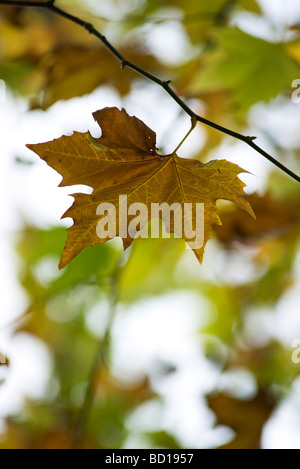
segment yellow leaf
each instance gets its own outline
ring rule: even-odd
[[[236,165],[223,160],[210,162],[204,165],[196,160],[179,158],[175,153],[161,157],[156,151],[156,134],[141,121],[135,117],[130,117],[123,108],[120,112],[117,108],[105,108],[92,114],[102,130],[102,136],[96,140],[88,133],[74,133],[71,137],[64,136],[51,142],[36,144],[27,146],[63,176],[60,186],[82,184],[90,186],[94,189],[92,194],[74,194],[75,202],[63,216],[73,218],[74,224],[69,230],[67,242],[60,262],[61,269],[85,247],[100,244],[119,235],[123,238],[124,249],[130,246],[136,233],[148,226],[148,222],[155,217],[164,220],[168,232],[183,238],[194,251],[199,261],[202,261],[205,245],[209,238],[212,225],[221,223],[216,207],[216,199],[230,200],[249,213],[254,216],[251,206],[247,201],[243,189],[245,184],[237,177],[243,170]],[[161,211],[153,215],[153,204],[167,203],[169,207],[176,203],[176,214],[182,215],[179,225],[174,212],[173,218],[165,216]],[[187,204],[204,204],[203,216],[198,218],[196,209],[184,216]],[[146,210],[139,213],[139,223],[137,223],[137,213],[128,213],[126,208],[136,203],[143,204]],[[106,215],[98,210],[98,206],[104,203],[110,205]],[[115,234],[107,233],[107,227],[115,221]],[[107,224],[102,224],[103,218],[107,218]],[[188,235],[185,229],[185,222],[188,226]],[[193,239],[189,233],[196,232]]]
[[[297,40],[293,42],[287,44],[286,47],[287,54],[291,57],[299,64],[300,64],[300,40]]]

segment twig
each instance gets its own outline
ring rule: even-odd
[[[91,34],[98,38],[120,63],[123,70],[126,66],[142,76],[162,87],[169,95],[192,119],[230,136],[245,143],[267,159],[276,166],[295,180],[300,182],[300,177],[288,168],[274,158],[268,153],[260,147],[254,143],[255,137],[248,136],[238,133],[200,116],[195,113],[177,94],[171,87],[169,80],[162,80],[135,64],[125,58],[99,31],[95,29],[93,25],[55,6],[55,0],[48,0],[44,2],[24,1],[18,1],[0,0],[0,5],[26,7],[34,7],[47,9],[58,15],[67,19],[77,24],[85,29]]]
[[[111,329],[115,316],[119,293],[119,277],[121,268],[121,264],[122,254],[111,277],[110,306],[109,316],[107,322],[104,334],[97,347],[91,367],[88,379],[88,384],[85,395],[83,404],[80,410],[75,428],[73,441],[72,445],[72,449],[78,449],[82,444],[85,435],[88,417],[94,401],[97,384],[96,380],[97,376],[97,371],[108,365],[110,349],[111,335]]]

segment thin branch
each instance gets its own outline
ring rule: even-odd
[[[257,137],[246,136],[231,130],[198,115],[185,103],[171,87],[169,79],[166,81],[162,80],[133,63],[127,60],[99,31],[95,29],[93,25],[55,6],[55,0],[48,0],[44,2],[24,1],[18,1],[0,0],[0,5],[26,7],[34,7],[47,9],[58,15],[67,19],[86,29],[89,33],[98,38],[120,63],[123,70],[126,66],[142,76],[162,87],[169,95],[192,119],[210,127],[245,143],[267,159],[276,166],[295,180],[300,182],[300,177],[288,168],[274,158],[268,153],[253,142]]]
[[[79,449],[81,446],[85,436],[88,417],[94,401],[97,384],[97,371],[102,369],[108,366],[110,350],[111,336],[111,329],[116,313],[116,307],[119,295],[119,277],[121,269],[121,266],[122,254],[112,274],[111,279],[110,302],[110,310],[104,334],[96,348],[88,379],[88,383],[83,404],[80,410],[75,428],[73,441],[72,445],[72,449]]]

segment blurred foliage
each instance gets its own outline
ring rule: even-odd
[[[222,449],[246,449],[244,448],[256,449],[260,449],[260,438],[262,429],[265,422],[269,417],[273,409],[272,401],[263,392],[259,392],[253,399],[244,401],[235,399],[229,396],[220,393],[216,395],[211,396],[208,401],[210,407],[218,416],[219,423],[231,427],[236,433],[235,438],[229,443],[219,448]]]
[[[271,43],[249,35],[236,28],[232,29],[223,28],[217,32],[214,41],[214,51],[210,50],[202,57],[199,66],[199,72],[195,74],[190,84],[190,93],[195,94],[201,92],[212,92],[224,89],[229,93],[233,105],[237,112],[245,113],[253,104],[262,101],[267,101],[275,97],[284,89],[289,88],[294,78],[299,73],[299,68],[287,54],[284,45]]]
[[[41,400],[27,399],[21,412],[7,417],[1,429],[0,448],[71,448],[79,412],[83,405],[89,370],[116,300],[119,307],[128,308],[143,299],[179,291],[190,292],[206,299],[205,322],[197,332],[207,359],[223,372],[239,367],[248,370],[257,384],[257,394],[244,400],[226,393],[217,386],[206,401],[216,416],[216,423],[231,427],[237,435],[223,447],[250,449],[259,447],[262,429],[299,374],[299,368],[292,363],[290,350],[258,322],[254,334],[248,323],[254,310],[261,319],[266,308],[274,316],[279,301],[293,289],[297,280],[300,223],[299,212],[300,191],[296,184],[278,171],[270,175],[265,193],[249,195],[257,218],[256,223],[234,206],[221,206],[223,226],[216,229],[212,264],[221,266],[215,275],[206,275],[207,264],[195,267],[181,240],[136,240],[128,253],[122,256],[120,244],[114,242],[86,249],[62,271],[58,271],[57,265],[66,237],[65,229],[55,227],[46,229],[26,225],[19,234],[17,248],[20,282],[27,296],[28,305],[15,330],[41,339],[50,352],[53,362],[47,395]],[[204,116],[230,128],[246,130],[250,107],[259,102],[269,102],[280,94],[283,100],[290,97],[292,80],[300,77],[300,29],[293,25],[291,39],[281,42],[263,40],[232,26],[242,11],[266,21],[257,2],[253,0],[215,0],[208,2],[173,0],[135,2],[135,10],[129,0],[104,2],[96,12],[83,1],[72,2],[56,0],[58,5],[94,24],[132,61],[163,78],[171,78],[175,89],[188,99],[192,97]],[[14,96],[27,97],[30,108],[46,109],[57,101],[87,94],[107,84],[122,96],[129,96],[138,81],[144,85],[143,79],[129,70],[120,71],[120,65],[96,39],[77,26],[48,12],[36,9],[0,7],[0,77],[5,80]],[[95,378],[95,399],[88,417],[85,435],[79,446],[85,448],[123,448],[133,435],[128,420],[141,405],[161,398],[153,382],[164,379],[151,369],[146,369],[138,379],[116,377],[109,367],[99,366]],[[147,33],[168,22],[180,24],[185,34],[187,54],[176,62],[163,63],[149,45]],[[184,446],[176,434],[162,426],[155,431],[145,428],[139,435],[147,448],[179,448]],[[210,151],[223,143],[224,135],[207,128],[206,140],[196,153],[197,158],[206,159]],[[230,270],[238,260],[238,265],[251,266],[251,274],[232,277]],[[111,19],[104,8],[109,4],[112,12],[122,12]],[[116,345],[112,338],[107,356],[113,356]],[[292,150],[294,161],[299,161],[299,147]],[[97,313],[97,328],[91,319]],[[120,255],[123,260],[116,276]],[[177,374],[176,365],[170,373]],[[7,381],[0,380],[1,389]],[[7,382],[11,378],[8,367]]]

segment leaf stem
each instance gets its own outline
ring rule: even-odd
[[[91,34],[99,39],[104,45],[115,57],[120,62],[122,70],[127,67],[133,70],[137,73],[162,87],[169,95],[192,119],[243,142],[247,144],[257,152],[263,156],[280,169],[298,182],[300,182],[300,177],[273,157],[260,147],[253,142],[256,137],[246,136],[231,130],[196,114],[178,95],[171,87],[169,79],[166,81],[159,78],[126,59],[93,25],[55,6],[55,0],[48,0],[43,2],[8,0],[0,0],[0,5],[7,6],[32,7],[42,8],[50,10],[54,13],[75,23],[87,30]]]
[[[173,152],[175,154],[182,145],[194,129],[196,127],[197,121],[195,118],[192,118],[191,121],[191,126],[189,130],[185,136],[178,145]]]

